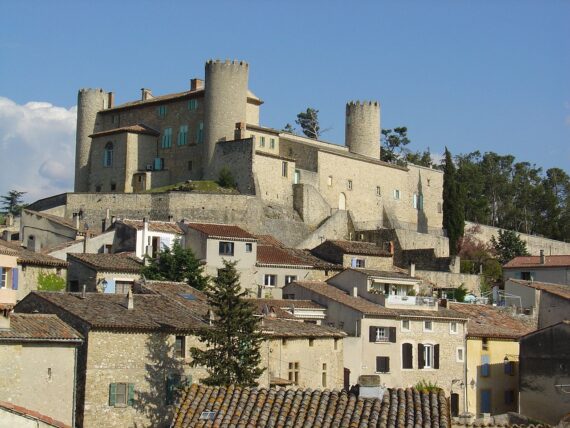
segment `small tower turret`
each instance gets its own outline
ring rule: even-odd
[[[91,138],[88,136],[95,132],[97,113],[101,110],[107,108],[111,95],[100,89],[80,89],[78,93],[77,112],[76,147],[75,168],[75,173],[74,192],[85,192],[89,191],[89,166],[91,146]]]
[[[357,101],[352,101],[346,104],[346,114],[345,143],[350,152],[379,160],[380,158],[380,137],[381,133],[380,116],[380,104],[376,101],[367,101],[363,102]]]
[[[212,161],[217,141],[233,140],[236,123],[241,122],[246,122],[246,116],[248,85],[248,63],[241,61],[229,61],[209,60],[205,66],[205,100],[204,123],[203,176],[211,179],[215,173],[212,169]]]

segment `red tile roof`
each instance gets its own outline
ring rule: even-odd
[[[269,245],[277,247],[285,247],[285,245],[280,241],[273,236],[271,235],[255,235],[258,240],[258,245]]]
[[[533,281],[520,280],[508,278],[508,282],[523,285],[532,288],[550,293],[566,299],[570,300],[570,285],[566,285]]]
[[[133,253],[121,253],[117,254],[99,253],[68,253],[67,255],[69,262],[78,262],[86,265],[98,271],[132,273],[139,274],[144,266],[142,262],[135,257],[134,257]]]
[[[334,250],[344,254],[367,255],[382,257],[391,257],[391,253],[373,243],[358,241],[336,240],[327,240],[313,249],[318,252],[319,247]]]
[[[324,326],[310,323],[306,323],[299,320],[283,319],[277,318],[265,317],[262,321],[261,329],[265,335],[273,337],[294,338],[321,338],[325,337],[336,338],[342,338],[346,336],[346,333],[333,327]]]
[[[283,265],[312,268],[312,265],[290,253],[285,249],[274,246],[266,245],[257,245],[257,265]]]
[[[148,227],[149,231],[158,232],[169,233],[183,235],[184,233],[178,224],[174,222],[154,221],[148,221]],[[144,227],[144,222],[141,220],[121,219],[116,222],[121,223],[141,231]]]
[[[522,256],[516,257],[508,262],[503,266],[505,269],[518,268],[541,268],[564,267],[570,267],[570,255],[553,255],[549,256],[545,256],[545,263],[543,264],[540,263],[540,256]]]
[[[56,315],[48,314],[30,314],[14,313],[10,315],[10,329],[0,329],[0,342],[8,341],[17,342],[74,342],[79,343],[82,341],[82,337],[78,332],[62,321]]]
[[[143,134],[155,136],[159,136],[161,134],[156,130],[143,124],[138,124],[136,125],[128,126],[117,128],[112,129],[99,132],[89,135],[90,138],[93,138],[125,132],[139,134]]]
[[[232,385],[228,387],[215,387],[193,384],[184,393],[181,402],[176,409],[172,428],[182,428],[211,426],[228,427],[232,426],[263,427],[353,427],[366,428],[390,426],[428,426],[442,428],[450,427],[448,402],[443,391],[427,393],[411,389],[388,389],[382,399],[364,398],[339,390],[284,389],[280,388],[274,389],[237,387]],[[204,419],[203,412],[212,412],[213,420]]]
[[[256,241],[256,237],[245,230],[237,226],[225,224],[205,223],[184,223],[190,228],[201,232],[211,238],[225,238]]]
[[[3,401],[0,401],[0,407],[9,411],[20,414],[28,418],[32,418],[42,422],[47,425],[56,428],[71,428],[71,426],[64,423],[51,417],[44,415],[36,411],[28,409],[24,407],[11,403]]]
[[[493,306],[450,302],[449,308],[468,317],[467,330],[467,337],[485,337],[494,338],[517,339],[536,329],[534,324],[530,319],[519,316],[513,316],[508,313],[506,309],[501,309]]]
[[[67,262],[45,254],[35,252],[24,248],[19,245],[6,241],[0,239],[0,253],[16,256],[18,264],[25,265],[59,267],[67,267]]]

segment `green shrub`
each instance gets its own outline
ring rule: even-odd
[[[37,284],[38,282],[38,290],[43,291],[63,291],[66,287],[66,283],[65,279],[58,275],[54,273],[50,273],[48,274],[40,272],[38,275]]]
[[[415,389],[421,392],[437,392],[441,391],[442,388],[437,385],[437,382],[432,383],[431,381],[427,381],[423,379],[422,379],[415,385],[414,386]]]
[[[225,188],[236,188],[237,186],[234,178],[231,172],[227,167],[224,167],[220,170],[217,183],[222,187]]]

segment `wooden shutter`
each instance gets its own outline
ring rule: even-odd
[[[396,343],[396,327],[389,327],[389,341],[392,343]]]
[[[135,390],[134,387],[134,383],[129,383],[128,386],[128,392],[127,390],[128,395],[127,402],[128,406],[133,406],[134,402],[134,394]]]
[[[12,269],[12,289],[14,290],[18,290],[18,276],[19,272],[17,267]]]
[[[408,343],[404,343],[403,345],[402,343],[403,367],[405,369],[412,369],[413,367],[413,359],[412,352],[413,348],[412,344]]]
[[[369,341],[371,342],[375,342],[376,336],[376,328],[378,328],[374,326],[370,326],[369,329]]]
[[[434,367],[435,369],[439,369],[439,363],[440,349],[440,345],[438,344],[437,343],[434,347]]]
[[[489,365],[490,359],[488,355],[482,355],[482,358],[481,363],[482,361],[481,368],[481,376],[486,377],[490,375],[490,369]]]
[[[116,402],[116,385],[115,383],[111,383],[109,386],[109,406],[115,406]]]
[[[376,372],[383,373],[385,373],[389,372],[389,357],[385,357],[380,356],[376,357]]]
[[[418,343],[418,367],[419,369],[423,369],[425,367],[424,352],[424,345],[420,343],[419,345]]]

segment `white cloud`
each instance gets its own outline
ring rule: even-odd
[[[76,106],[69,109],[55,106],[50,103],[33,101],[20,105],[5,97],[0,97],[0,196],[13,189],[27,192],[24,199],[29,203],[40,198],[72,190],[73,186],[75,147]]]

